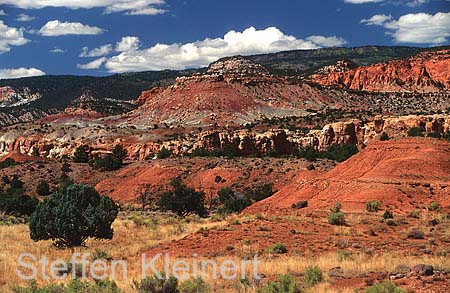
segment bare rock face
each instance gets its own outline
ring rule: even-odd
[[[140,106],[141,106],[150,101],[159,94],[161,94],[164,90],[164,88],[160,87],[156,87],[146,91],[142,92],[142,93],[138,98],[136,101],[136,104]]]
[[[172,151],[174,155],[184,155],[189,153],[194,149],[202,148],[208,150],[215,150],[230,146],[242,156],[260,156],[273,153],[279,155],[292,154],[294,150],[301,146],[311,146],[319,150],[323,151],[336,144],[355,144],[361,147],[379,140],[382,133],[387,133],[389,137],[394,139],[406,137],[409,129],[417,126],[427,133],[433,132],[446,133],[450,131],[450,115],[442,115],[420,116],[414,115],[398,117],[377,117],[371,121],[366,123],[356,119],[329,124],[318,130],[311,130],[306,134],[280,129],[263,132],[256,132],[248,130],[226,131],[222,130],[201,132],[198,136],[190,136],[162,141],[142,138],[142,131],[136,134],[118,133],[116,129],[87,128],[81,127],[69,130],[64,128],[50,132],[28,130],[24,133],[21,129],[7,130],[0,134],[0,156],[12,153],[17,153],[35,157],[58,158],[66,155],[71,156],[77,147],[81,145],[87,145],[93,154],[103,154],[109,152],[116,144],[120,144],[127,149],[130,160],[143,160],[154,157],[157,152],[163,147]]]
[[[400,60],[394,60],[387,63],[382,63],[350,69],[346,69],[342,64],[325,68],[311,77],[313,81],[325,86],[335,86],[360,91],[387,92],[437,92],[450,90],[450,50],[443,50],[441,51],[435,51],[423,52],[416,56]],[[344,68],[344,70],[335,70],[335,68]]]
[[[0,87],[0,107],[14,107],[24,105],[40,99],[43,96],[39,93],[32,93],[29,88],[25,87],[20,89],[14,89],[8,86]]]
[[[281,131],[272,131],[260,134],[256,134],[249,131],[227,132],[222,132],[216,131],[203,133],[199,135],[198,140],[194,148],[203,148],[207,150],[211,150],[223,148],[227,145],[230,145],[236,148],[240,154],[245,156],[250,155],[262,155],[266,154],[270,151],[274,151],[278,154],[290,154],[294,145],[294,144],[287,135],[285,131],[279,130]]]
[[[250,76],[254,77],[263,76],[270,76],[269,71],[262,66],[240,56],[235,56],[237,57],[225,58],[211,64],[208,69],[207,73],[212,75],[233,76]]]

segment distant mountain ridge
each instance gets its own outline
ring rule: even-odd
[[[82,106],[88,108],[92,105],[95,111],[102,115],[121,114],[129,111],[132,104],[143,92],[158,87],[165,88],[173,84],[178,77],[195,75],[205,73],[208,68],[199,68],[201,69],[153,71],[121,74],[103,77],[53,75],[5,80],[0,80],[1,101],[0,106],[0,113],[9,118],[4,120],[13,123],[28,122],[32,119],[62,111],[68,107],[73,109],[80,97],[89,96],[89,101]],[[426,50],[435,50],[429,48],[370,46],[353,48],[330,48],[314,50],[300,50],[250,56],[245,56],[244,58],[262,66],[272,75],[308,76],[323,67],[334,64],[339,60],[347,60],[358,66],[364,66],[397,59],[407,58]],[[27,110],[34,115],[26,115]],[[119,101],[117,105],[113,105],[114,101]],[[27,117],[26,121],[19,117]],[[18,118],[17,113],[22,113]]]

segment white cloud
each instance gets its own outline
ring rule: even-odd
[[[450,36],[450,13],[444,13],[440,12],[433,15],[425,13],[408,14],[401,16],[398,20],[388,19],[381,21],[372,23],[368,22],[366,23],[383,26],[388,30],[388,34],[392,35],[395,42],[400,43],[431,44],[442,44],[447,42]]]
[[[0,10],[0,16],[3,16],[8,15],[3,11],[5,10]]]
[[[385,2],[390,3],[396,5],[400,4],[404,4],[408,6],[413,7],[419,6],[430,2],[430,0],[344,0],[345,3],[356,4],[378,3]]]
[[[0,79],[9,79],[26,77],[39,76],[45,75],[46,73],[38,69],[34,68],[19,68],[15,69],[0,69]]]
[[[0,54],[2,53],[9,52],[12,45],[13,46],[19,46],[24,45],[29,42],[28,41],[24,36],[24,30],[23,28],[17,29],[19,28],[8,27],[4,22],[0,20]]]
[[[96,35],[101,34],[105,31],[98,27],[86,25],[78,22],[61,22],[58,20],[52,20],[54,21],[49,21],[40,29],[38,33],[44,36],[51,36],[49,37],[68,35]]]
[[[17,18],[15,19],[18,21],[23,22],[27,22],[31,21],[35,19],[35,17],[30,16],[26,14],[19,14]]]
[[[379,26],[384,24],[387,22],[392,20],[394,18],[390,15],[378,14],[379,15],[375,15],[368,19],[363,19],[362,18],[361,23],[368,25],[377,25]]]
[[[375,3],[382,2],[385,0],[344,0],[344,2],[354,4],[358,4]]]
[[[118,44],[116,50],[121,53],[108,59],[104,65],[108,71],[116,73],[120,72],[152,70],[177,69],[196,68],[205,66],[223,57],[235,55],[245,55],[271,53],[288,50],[305,49],[314,49],[326,46],[341,46],[346,43],[342,38],[334,37],[312,36],[305,39],[297,39],[296,37],[285,34],[275,27],[271,27],[264,30],[257,30],[252,27],[241,32],[229,31],[223,38],[207,39],[191,43],[181,44],[157,44],[152,47],[143,49],[139,49],[139,39],[135,37],[128,37],[124,38]]]
[[[134,51],[138,49],[140,44],[140,41],[138,37],[133,37],[129,36],[127,37],[123,37],[121,40],[121,41],[116,44],[116,49],[114,49],[118,52],[121,52]]]
[[[106,56],[93,61],[86,64],[78,64],[77,67],[81,69],[91,70],[94,69],[99,69],[107,60]]]
[[[408,6],[413,7],[419,6],[423,4],[425,4],[429,2],[429,0],[411,0],[413,1],[409,1],[407,4]]]
[[[113,50],[112,46],[111,44],[107,44],[91,50],[90,51],[88,47],[84,47],[82,50],[82,52],[79,57],[99,57],[104,56],[110,54]]]
[[[321,47],[337,47],[342,46],[347,43],[343,38],[340,38],[335,36],[329,37],[327,37],[315,35],[307,38],[306,40],[310,41],[316,44]]]
[[[66,51],[58,48],[53,48],[55,49],[51,49],[49,52],[53,53],[58,54],[66,53]]]
[[[0,4],[6,4],[25,9],[40,9],[48,7],[60,7],[72,9],[81,9],[104,8],[105,13],[109,13],[124,12],[129,15],[153,15],[162,14],[166,12],[164,9],[158,7],[165,4],[165,0],[79,0],[75,1],[71,0],[0,0]]]

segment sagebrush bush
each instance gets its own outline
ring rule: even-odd
[[[35,280],[30,281],[27,287],[14,286],[11,288],[12,292],[17,293],[89,293],[121,293],[125,292],[119,289],[114,281],[104,280],[97,280],[94,282],[84,281],[77,279],[75,279],[70,281],[67,285],[61,284],[55,284],[45,285],[40,288]]]
[[[202,278],[193,278],[195,279],[190,279],[185,281],[181,283],[179,287],[179,291],[182,293],[206,293],[210,292],[210,289],[208,285]]]
[[[287,249],[283,243],[276,243],[267,248],[267,252],[269,253],[276,254],[282,254],[287,253]]]
[[[331,212],[328,217],[328,223],[332,225],[340,226],[344,226],[346,224],[345,217],[344,213],[339,211],[340,212]]]
[[[294,277],[288,274],[284,275],[282,275],[278,277],[277,281],[273,281],[269,282],[265,286],[260,289],[257,290],[258,293],[302,293],[303,291],[297,278]]]
[[[323,274],[320,268],[316,266],[314,267],[307,267],[304,274],[304,283],[306,287],[312,287],[318,284],[323,281]]]
[[[366,203],[366,210],[369,212],[378,212],[380,208],[381,205],[380,202],[375,200],[376,201],[370,201]]]
[[[432,202],[428,205],[428,210],[433,211],[437,211],[441,208],[440,207],[439,203],[438,203],[434,201]]]
[[[145,278],[140,281],[134,280],[131,287],[139,293],[149,293],[147,292],[156,293],[175,293],[179,292],[178,281],[175,277],[171,276],[166,279],[166,275],[163,271],[161,274],[161,278],[158,278],[158,276],[149,277]]]

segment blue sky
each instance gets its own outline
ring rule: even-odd
[[[0,0],[0,78],[47,74],[101,75],[130,71],[177,69],[204,66],[221,57],[238,54],[270,53],[283,50],[302,49],[337,46],[387,45],[425,46],[448,45],[450,41],[450,2],[446,0],[241,0],[212,1],[208,0]]]

